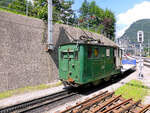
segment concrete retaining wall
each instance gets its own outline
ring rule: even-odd
[[[43,22],[41,20],[24,16],[9,13],[3,12],[0,11],[0,92],[4,91],[5,90],[13,89],[27,86],[34,85],[51,82],[57,79],[58,72],[57,67],[54,61],[50,55],[44,51],[44,47],[45,47],[42,42],[43,34],[45,26]]]

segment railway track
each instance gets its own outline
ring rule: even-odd
[[[144,62],[144,66],[149,67],[150,69],[150,64],[145,64]]]
[[[120,94],[120,96],[116,96],[115,97],[114,92],[110,93],[106,91],[107,92],[103,92],[98,95],[97,95],[92,98],[80,103],[77,103],[76,106],[70,107],[63,111],[60,111],[60,113],[97,113],[97,112],[102,113],[120,113],[124,112],[129,111],[132,113],[146,113],[145,110],[146,111],[149,110],[149,112],[150,113],[149,107],[150,109],[150,105],[148,106],[143,106],[139,103],[141,102],[140,100],[135,102],[131,99],[129,99],[127,100],[122,98]],[[66,90],[64,91],[63,91],[53,94],[43,97],[39,98],[26,102],[4,108],[0,108],[0,113],[20,113],[29,112],[35,109],[45,106],[53,104],[54,102],[58,102],[58,104],[60,100],[64,100],[75,95],[76,95],[76,93]],[[139,112],[139,111],[143,111],[145,112]]]
[[[149,58],[145,58],[143,57],[144,62],[144,66],[145,66],[150,68],[150,59]],[[131,57],[131,58],[135,58],[137,60],[139,58],[135,57]]]
[[[57,111],[57,113],[150,113],[150,105],[144,106],[141,104],[141,100],[135,101],[132,100],[132,98],[128,99],[124,99],[121,95],[117,96],[114,95],[114,92],[110,93],[107,91],[103,92],[101,92],[101,93],[89,99],[82,102],[80,102],[76,103],[76,105],[71,107],[67,107],[64,111]]]
[[[115,80],[114,82],[114,80],[109,82],[108,84],[108,82],[104,83],[104,85],[97,86],[93,87],[91,85],[91,87],[89,86],[85,87],[81,87],[81,89],[68,88],[64,91],[59,92],[51,95],[47,95],[49,96],[39,98],[29,101],[15,105],[4,108],[0,108],[0,113],[29,113],[27,112],[32,113],[36,113],[36,110],[38,113],[38,111],[42,112],[46,110],[46,111],[54,108],[55,107],[59,107],[57,106],[62,105],[69,101],[76,100],[76,98],[82,97],[80,96],[83,95],[87,95],[99,90],[115,82],[120,80],[122,78],[117,77]]]
[[[144,59],[144,66],[149,67],[150,67],[150,60],[146,59]]]
[[[49,104],[49,105],[57,101],[58,102],[61,100],[68,98],[76,94],[76,93],[66,91],[63,91],[53,94],[43,97],[39,98],[26,102],[16,105],[5,108],[0,109],[0,113],[13,113],[11,112],[16,113],[23,113],[28,112],[35,109],[45,106]]]

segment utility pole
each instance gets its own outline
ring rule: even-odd
[[[48,0],[48,50],[53,50],[54,49],[53,44],[52,31],[52,19],[53,21],[52,16],[52,0]]]
[[[26,16],[28,16],[28,6],[29,8],[28,0],[27,0],[26,5]]]

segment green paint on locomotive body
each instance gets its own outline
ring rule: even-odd
[[[82,43],[78,44],[74,43],[67,43],[69,44],[64,44],[60,46],[58,51],[59,53],[59,76],[60,80],[70,82],[70,81],[80,85],[95,81],[101,79],[108,77],[115,74],[120,73],[120,69],[121,68],[117,69],[116,68],[114,53],[115,47],[101,45],[87,44]],[[108,53],[106,52],[107,50],[108,48]]]
[[[82,52],[79,52],[82,50],[79,48],[80,47],[74,44],[70,44],[68,45],[64,45],[60,46],[58,51],[59,53],[58,52],[59,56],[59,79],[65,81],[69,79],[73,79],[76,83],[80,83],[80,74],[81,76],[80,72],[81,74],[80,67],[80,58],[81,58],[80,56]]]

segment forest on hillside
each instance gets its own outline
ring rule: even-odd
[[[130,41],[130,43],[133,43],[138,44],[137,39],[137,33],[140,29],[141,30],[144,32],[144,45],[147,46],[148,44],[148,39],[150,44],[150,19],[141,19],[143,20],[139,20],[135,22],[132,24],[131,25],[125,32],[123,35],[122,37],[121,35],[121,39],[126,39]]]
[[[114,40],[115,34],[115,25],[116,21],[114,13],[111,10],[107,9],[103,9],[98,6],[95,1],[89,2],[86,0],[84,0],[84,1],[81,6],[80,9],[76,10],[76,11],[72,9],[72,5],[74,4],[74,0],[52,0],[53,4],[53,22],[54,22],[71,25],[85,29],[90,30],[88,31],[96,32],[100,34],[103,34],[108,38],[112,40]],[[25,15],[27,13],[28,16],[30,16],[42,19],[46,22],[47,22],[48,14],[48,5],[47,0],[32,0],[32,2],[28,0],[2,0],[4,1],[0,1],[0,8],[5,8],[8,10],[13,11],[18,13],[18,12]]]

